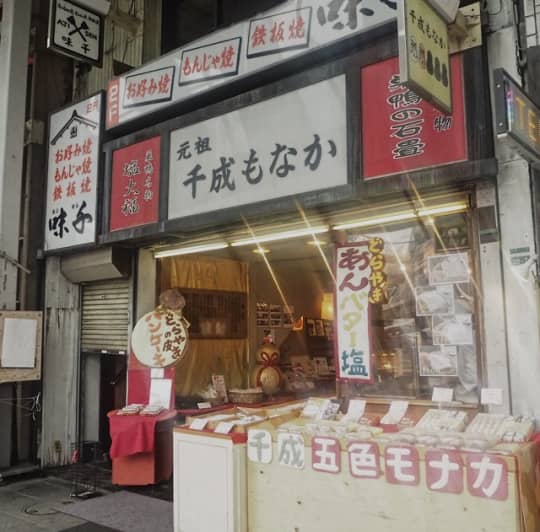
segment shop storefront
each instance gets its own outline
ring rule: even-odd
[[[353,53],[228,100],[173,119],[106,144],[105,227],[102,243],[141,242],[156,258],[139,269],[139,279],[156,279],[155,297],[168,288],[179,287],[187,297],[186,316],[190,323],[190,353],[176,368],[177,402],[195,407],[197,395],[211,383],[211,374],[224,371],[228,387],[250,387],[256,352],[269,332],[281,350],[280,369],[285,372],[283,392],[332,391],[336,369],[340,393],[431,400],[434,385],[454,388],[456,401],[477,406],[484,370],[479,244],[484,235],[479,224],[475,186],[487,186],[496,169],[489,137],[490,126],[486,106],[480,103],[482,50],[475,48],[452,56],[454,113],[447,117],[399,83],[395,39],[381,39],[373,49]],[[361,320],[370,344],[365,344],[364,369],[334,359],[335,316],[336,248],[368,239],[383,239],[383,263],[377,274],[371,270],[370,311]],[[463,78],[475,80],[473,92],[463,82]]]
[[[299,529],[324,530],[341,517],[340,530],[353,529],[351,509],[361,497],[365,505],[396,498],[395,513],[375,504],[368,527],[383,521],[396,532],[409,516],[407,498],[396,485],[422,486],[417,515],[422,530],[451,530],[432,523],[444,507],[447,519],[458,513],[466,530],[497,530],[480,518],[500,501],[505,513],[500,530],[534,530],[521,517],[532,491],[523,479],[533,472],[532,447],[518,447],[533,429],[528,420],[500,433],[509,413],[508,361],[501,355],[500,332],[500,265],[494,179],[497,169],[493,148],[485,51],[481,46],[457,50],[451,55],[452,115],[446,115],[400,83],[393,2],[380,2],[372,25],[364,12],[366,29],[343,40],[328,39],[329,28],[344,29],[316,1],[305,7],[256,19],[156,62],[111,82],[107,106],[107,128],[127,134],[106,142],[100,244],[136,248],[136,317],[152,312],[164,291],[178,288],[186,300],[183,315],[189,323],[189,343],[182,353],[169,341],[167,363],[160,352],[149,368],[130,355],[126,403],[147,403],[158,388],[168,407],[186,415],[206,413],[235,401],[252,406],[241,423],[232,410],[180,430],[175,446],[176,520],[181,530],[196,530],[208,497],[193,487],[201,478],[206,491],[218,468],[226,495],[221,509],[229,530],[275,530],[280,527],[267,512],[270,496],[285,485],[291,490],[282,509]],[[258,41],[255,28],[288,23],[291,50],[307,49],[292,62],[272,61],[279,48]],[[432,481],[419,474],[436,459],[460,478]],[[484,406],[501,415],[477,420],[498,424],[496,429],[476,426],[471,437],[459,436]],[[297,22],[307,20],[321,42],[313,50]],[[334,492],[325,520],[311,514],[324,503],[323,492]],[[223,43],[233,61],[214,73]],[[310,398],[306,405],[278,410],[273,421],[272,407]],[[488,453],[508,431],[513,435],[498,455]],[[470,518],[465,513],[476,496],[481,511]],[[392,456],[408,464],[390,476]],[[271,456],[248,452],[263,441]],[[413,431],[385,440],[383,434],[407,428]],[[447,431],[453,440],[444,444],[432,434]],[[481,401],[482,388],[495,393],[495,399]],[[367,498],[369,476],[377,486]],[[258,62],[251,72],[245,64],[251,58]],[[459,495],[449,507],[443,496]],[[367,474],[357,459],[373,466]],[[240,53],[243,32],[248,52]],[[495,468],[502,473],[495,490]],[[201,67],[217,57],[215,66]],[[385,472],[377,465],[384,456]],[[488,471],[494,478],[485,487]]]

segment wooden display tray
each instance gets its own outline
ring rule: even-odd
[[[270,430],[290,420],[298,417],[301,412],[303,406],[303,402],[294,402],[289,405],[281,405],[269,408],[234,407],[222,410],[218,412],[205,415],[196,416],[192,415],[186,417],[185,425],[181,427],[181,431],[201,432],[188,427],[196,419],[209,419],[209,420],[203,432],[207,433],[214,431],[217,426],[220,422],[232,422],[239,414],[260,416],[265,419],[242,425],[235,425],[230,432],[244,434],[254,425],[260,426],[261,428],[266,427]],[[289,408],[298,403],[298,408],[288,411],[284,410]],[[216,417],[220,415],[220,419],[211,419]]]

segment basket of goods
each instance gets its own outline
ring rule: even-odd
[[[256,388],[241,389],[235,388],[229,389],[228,393],[229,399],[232,403],[240,403],[253,404],[261,402],[264,398],[264,393],[261,387],[254,387]]]

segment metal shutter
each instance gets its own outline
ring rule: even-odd
[[[82,286],[81,333],[81,351],[86,352],[127,352],[128,346],[129,315],[130,301],[130,280],[119,279],[87,284]]]

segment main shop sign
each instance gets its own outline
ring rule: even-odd
[[[537,163],[540,158],[540,109],[530,98],[514,79],[502,69],[496,69],[494,73],[495,86],[496,112],[496,128],[498,137],[506,140],[529,161]]]
[[[49,22],[48,47],[57,52],[83,62],[87,62],[98,66],[102,65],[104,20],[102,16],[96,12],[70,0],[52,0]]]
[[[451,59],[453,104],[453,114],[443,113],[400,82],[398,59],[394,58],[362,68],[361,74],[362,128],[362,149],[363,175],[365,180],[449,164],[467,160],[468,156],[463,86],[462,60],[460,55],[453,55]]]
[[[160,167],[160,137],[157,136],[114,151],[113,156],[111,183],[110,225],[110,231],[114,231],[147,224],[157,222],[159,217],[159,189]]]
[[[229,82],[261,71],[298,56],[338,42],[346,38],[369,31],[397,19],[397,0],[292,0],[288,0],[273,9],[225,29],[210,34],[110,82],[108,89],[107,116],[107,128],[111,128]]]
[[[399,5],[398,30],[399,39],[400,77],[401,82],[432,103],[445,113],[451,113],[452,109],[451,76],[449,48],[448,26],[442,16],[431,6],[427,0],[403,0]]]
[[[94,243],[96,237],[97,189],[100,155],[100,147],[102,119],[103,92],[51,114],[49,121],[48,161],[46,207],[45,250],[52,250],[85,244]]]
[[[172,219],[289,196],[346,185],[348,181],[347,159],[346,84],[342,75],[232,112],[188,127],[172,131],[170,136],[169,203],[168,218]]]
[[[337,330],[336,351],[337,379],[361,383],[369,383],[373,381],[373,370],[371,360],[372,349],[371,342],[371,307],[385,302],[386,282],[384,251],[384,241],[380,238],[374,238],[365,241],[336,246],[336,318]]]
[[[505,457],[484,453],[463,453],[451,450],[426,449],[422,467],[417,447],[406,445],[387,445],[381,453],[378,443],[353,439],[343,450],[340,440],[331,436],[315,435],[307,442],[302,434],[278,432],[275,448],[278,456],[274,456],[271,433],[267,430],[254,428],[249,430],[247,444],[249,460],[254,463],[267,464],[277,461],[280,466],[302,470],[306,468],[308,443],[311,448],[310,459],[312,470],[322,474],[343,474],[344,468],[348,469],[350,476],[359,481],[371,481],[383,478],[387,483],[407,487],[417,487],[423,481],[429,490],[436,493],[461,494],[466,490],[471,496],[498,501],[504,501],[508,499],[509,492],[508,465]]]

